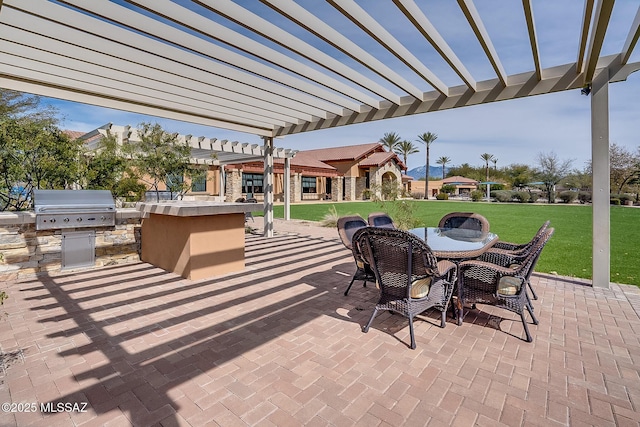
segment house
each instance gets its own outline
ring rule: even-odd
[[[379,143],[357,145],[292,152],[288,150],[279,149],[280,155],[274,158],[274,201],[284,201],[284,169],[285,157],[289,158],[291,186],[290,201],[295,202],[306,200],[363,200],[371,193],[365,190],[379,191],[384,183],[395,183],[401,188],[403,181],[402,174],[407,168],[395,153],[389,152]],[[196,138],[196,144],[190,135],[178,135],[180,140],[190,143],[192,147],[192,161],[207,169],[200,178],[188,183],[190,190],[186,193],[186,198],[234,201],[242,197],[263,200],[263,181],[264,165],[260,151],[263,146]],[[115,136],[119,144],[137,140],[137,131],[127,126],[119,126],[108,124],[87,133],[66,131],[71,137],[83,140],[90,150],[96,149],[101,138],[110,133]],[[211,148],[220,145],[220,151],[216,151],[217,158],[213,159]],[[160,191],[166,190],[160,183]]]
[[[451,177],[448,177],[442,180],[429,180],[429,189],[430,197],[435,197],[441,190],[444,185],[454,185],[456,189],[455,195],[469,196],[471,192],[477,189],[479,184],[478,181],[460,176],[455,176]],[[425,180],[419,181],[414,180],[409,182],[408,187],[408,191],[412,194],[424,194],[425,190]]]
[[[385,182],[395,183],[400,189],[402,185],[402,172],[407,168],[395,153],[387,152],[380,142],[348,146],[299,151],[291,160],[291,201],[316,200],[350,201],[366,199],[372,188],[379,190]],[[252,196],[260,200],[263,192],[262,183],[263,163],[259,161],[226,165],[227,187],[226,186],[227,200],[233,200],[238,197]],[[276,159],[274,163],[274,201],[284,201],[284,160]]]

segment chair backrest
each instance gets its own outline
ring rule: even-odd
[[[347,249],[352,250],[352,239],[355,232],[361,228],[368,226],[367,222],[359,215],[351,215],[349,216],[344,216],[339,218],[337,222],[337,228],[339,236],[342,242]]]
[[[369,227],[357,231],[354,236],[353,244],[362,248],[362,253],[373,270],[384,299],[385,294],[391,297],[409,297],[411,288],[410,284],[417,280],[438,274],[437,260],[426,243],[415,235],[401,230],[384,228]]]
[[[550,224],[550,220],[546,220],[542,225],[531,240],[531,241],[527,243],[523,249],[524,251],[528,251],[535,246],[537,242],[541,240],[544,236],[545,232],[547,231]]]
[[[372,213],[368,215],[368,222],[369,226],[375,227],[379,227],[390,228],[395,229],[396,228],[391,217],[387,213],[378,212],[376,213]]]
[[[489,228],[490,228],[488,220],[483,216],[479,214],[468,212],[453,212],[443,216],[438,225],[441,228],[456,228],[471,229],[489,233]]]
[[[521,276],[528,280],[535,269],[538,260],[545,246],[554,233],[554,228],[548,228],[541,233],[539,238],[529,249],[524,256],[524,258],[519,268]]]

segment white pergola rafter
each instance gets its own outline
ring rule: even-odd
[[[474,32],[478,40],[494,69],[502,85],[506,87],[508,83],[507,74],[500,60],[493,44],[478,12],[472,0],[458,0],[458,3]]]
[[[554,52],[554,42],[534,20],[533,0],[521,0],[521,10],[530,43],[524,47],[495,33],[493,41],[473,0],[459,0],[451,6],[434,7],[412,0],[385,2],[334,0],[301,3],[293,0],[264,0],[244,3],[237,0],[133,0],[117,1],[49,0],[0,0],[0,87],[45,96],[232,130],[262,137],[264,146],[189,137],[194,162],[203,163],[261,159],[268,163],[280,152],[273,144],[273,137],[576,89],[591,90],[594,186],[602,194],[608,194],[608,84],[624,80],[640,66],[632,60],[640,35],[640,6],[625,35],[624,42],[606,43],[607,57],[602,54],[609,27],[622,30],[614,12],[622,0],[584,0],[582,21],[575,27],[577,46],[574,63],[553,63],[543,52]],[[594,286],[607,286],[609,259],[607,197],[594,198],[594,232],[604,243],[594,242]],[[532,67],[516,74],[506,71],[496,47],[503,53],[516,49],[532,56]],[[477,53],[486,55],[494,75],[479,81],[474,77]],[[419,41],[427,41],[446,63],[441,69]],[[536,13],[544,17],[546,3],[535,3]],[[384,19],[375,19],[374,8],[384,7]],[[453,22],[465,28],[445,28]],[[451,13],[458,15],[452,20],[442,18]],[[217,160],[211,157],[212,149],[218,150]],[[493,20],[484,16],[489,27]],[[444,84],[454,78],[455,85]]]
[[[536,75],[538,80],[542,80],[542,70],[539,51],[537,36],[536,31],[532,4],[531,0],[523,0],[523,5],[526,22],[532,53],[535,69]]]
[[[369,35],[406,65],[443,95],[448,96],[448,89],[442,81],[401,43],[393,36],[378,22],[352,0],[327,0],[331,4]]]
[[[396,86],[402,89],[417,99],[423,99],[423,92],[413,85],[400,75],[374,56],[343,35],[332,27],[300,6],[292,0],[262,0],[280,13],[322,39],[335,48],[339,50],[386,79]]]

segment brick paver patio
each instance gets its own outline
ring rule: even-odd
[[[537,274],[532,280],[540,299],[533,304],[541,325],[530,325],[534,343],[524,343],[522,325],[517,315],[485,306],[469,311],[462,327],[450,322],[444,329],[438,328],[439,313],[429,312],[415,323],[418,349],[410,351],[407,321],[399,316],[379,315],[368,334],[360,332],[375,303],[375,288],[355,285],[347,298],[342,294],[354,269],[350,253],[341,245],[334,230],[278,222],[274,239],[247,234],[247,266],[244,272],[193,282],[143,263],[41,277],[5,285],[10,298],[5,304],[0,322],[0,348],[3,352],[0,391],[0,401],[26,404],[52,402],[87,403],[86,412],[1,412],[1,426],[321,426],[414,426],[638,425],[640,420],[639,289],[615,284],[608,290],[593,289],[585,281]]]

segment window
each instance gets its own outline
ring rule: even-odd
[[[302,177],[302,192],[305,193],[316,193],[316,177]]]
[[[206,192],[206,171],[199,171],[192,176],[191,191],[192,192]]]
[[[184,179],[182,174],[175,173],[171,173],[167,175],[166,180],[167,190],[171,192],[180,193],[182,190]]]
[[[263,174],[243,174],[242,179],[242,193],[263,193]]]

